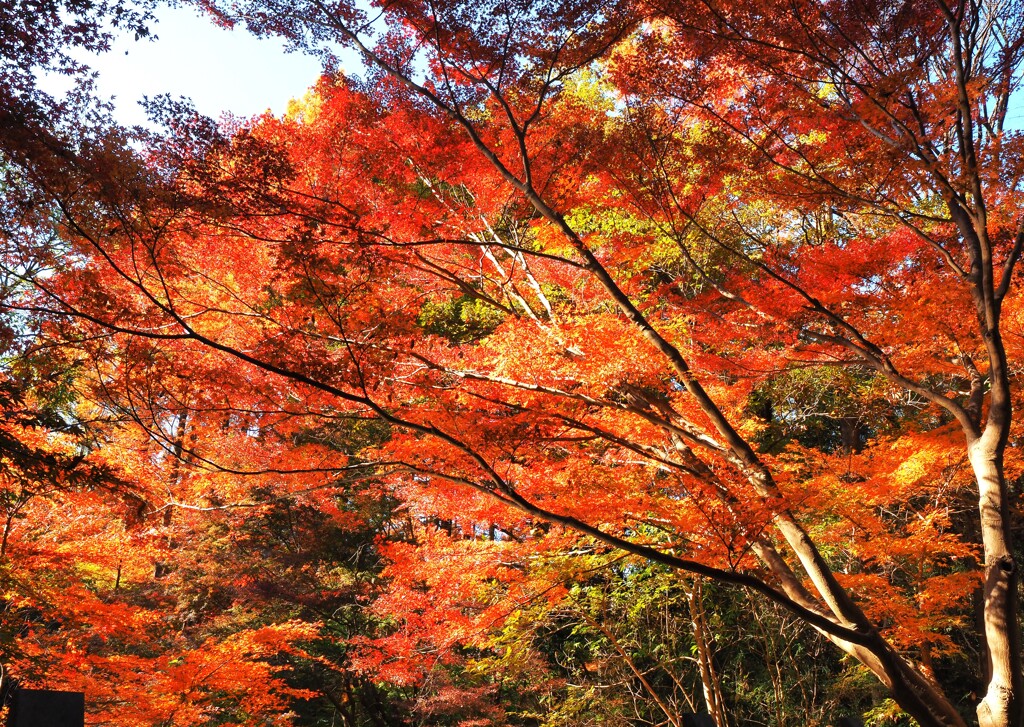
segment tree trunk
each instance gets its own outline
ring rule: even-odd
[[[13,522],[14,514],[10,513],[6,518],[2,538],[2,542],[0,542],[0,558],[5,558],[7,553],[8,543],[9,537]]]
[[[1018,574],[1010,545],[1008,497],[1003,468],[1002,453],[994,428],[989,427],[983,435],[969,444],[969,459],[979,487],[979,509],[982,541],[984,550],[983,611],[983,630],[988,660],[988,689],[977,710],[980,727],[1019,727],[1022,723],[1022,705],[1021,644],[1018,620]]]
[[[188,411],[183,409],[177,416],[177,420],[174,438],[172,446],[173,458],[170,464],[170,470],[167,481],[169,498],[164,510],[162,520],[163,527],[167,532],[166,544],[168,553],[176,547],[170,529],[173,520],[174,504],[174,498],[181,479],[181,465],[184,452],[184,445],[187,427]],[[154,579],[161,579],[170,572],[171,568],[169,563],[159,560],[154,566]]]
[[[714,666],[710,643],[711,634],[708,629],[703,604],[702,585],[700,577],[695,577],[691,588],[687,594],[687,599],[697,651],[697,658],[703,691],[708,712],[717,727],[729,727],[719,678]]]

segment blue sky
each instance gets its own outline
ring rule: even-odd
[[[156,13],[158,21],[151,27],[158,39],[137,41],[130,35],[116,40],[108,53],[83,58],[98,74],[98,89],[102,95],[115,98],[117,120],[127,124],[143,124],[147,118],[138,103],[143,97],[164,93],[191,98],[201,113],[218,119],[225,111],[244,118],[270,110],[276,114],[283,113],[290,99],[302,96],[319,76],[321,67],[318,59],[298,53],[286,53],[282,42],[275,39],[258,39],[242,29],[232,30],[218,27],[189,8],[170,8],[161,6]],[[359,71],[358,57],[353,54],[344,66],[351,71]]]

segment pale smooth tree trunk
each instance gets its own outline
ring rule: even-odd
[[[988,689],[977,710],[980,727],[1021,727],[1021,644],[1018,620],[1018,573],[1010,545],[1009,524],[1009,505],[1002,460],[1002,450],[994,428],[988,427],[984,435],[969,445],[969,459],[979,487],[979,509],[982,541],[984,548],[983,625],[989,672]]]

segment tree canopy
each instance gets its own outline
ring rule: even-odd
[[[117,128],[84,84],[66,100],[35,88],[30,69],[59,63],[69,47],[103,44],[105,22],[148,33],[143,8],[59,2],[38,16],[25,4],[2,7],[4,74],[0,423],[4,678],[87,690],[96,720],[119,725],[284,724],[681,724],[683,711],[708,712],[716,724],[829,724],[844,710],[883,725],[1022,727],[1024,715],[1019,572],[1022,468],[1018,378],[1024,320],[1018,264],[1024,245],[1024,135],[1007,123],[1024,59],[1024,7],[1013,1],[794,0],[786,5],[710,1],[385,2],[201,2],[212,18],[323,56],[326,73],[286,114],[218,124],[167,98],[150,104],[162,133]],[[360,50],[369,69],[361,79],[334,69],[339,46]]]

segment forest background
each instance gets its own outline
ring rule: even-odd
[[[1021,435],[1016,409],[1023,330],[1018,261],[1024,246],[1024,135],[1012,124],[1024,47],[1024,8],[1018,2],[584,2],[199,2],[211,22],[283,41],[322,62],[321,80],[283,114],[213,121],[170,96],[150,99],[148,128],[119,126],[81,59],[109,48],[115,32],[145,39],[154,29],[151,6],[123,1],[0,1],[0,204],[0,458],[1,692],[28,685],[86,691],[91,725],[673,725],[687,712],[707,712],[717,725],[827,725],[848,714],[876,725],[1024,725],[1020,629]],[[359,77],[341,72],[345,52],[362,58]]]

